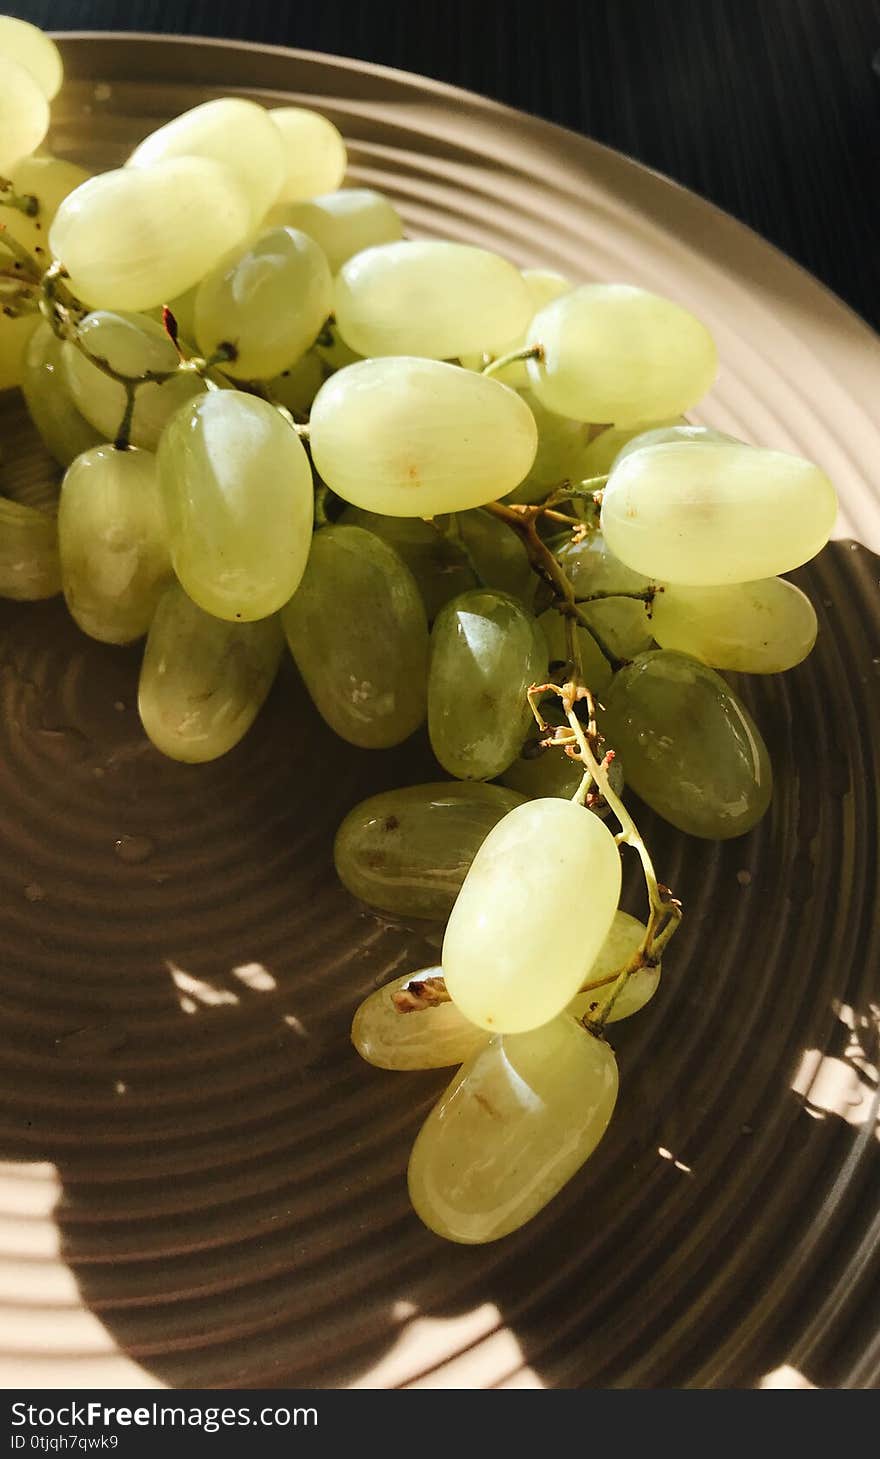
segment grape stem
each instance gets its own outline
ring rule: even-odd
[[[544,348],[540,343],[532,346],[518,348],[489,361],[480,372],[484,377],[491,377],[512,364],[532,360],[544,361]]]

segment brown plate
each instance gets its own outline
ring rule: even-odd
[[[810,661],[784,677],[741,683],[772,750],[778,783],[771,814],[749,838],[722,846],[691,840],[644,816],[661,874],[681,893],[688,913],[654,1004],[614,1034],[622,1070],[619,1110],[597,1155],[543,1215],[520,1234],[482,1250],[443,1245],[409,1212],[404,1175],[411,1141],[446,1076],[384,1074],[362,1065],[347,1041],[353,1005],[381,981],[431,959],[436,945],[364,914],[337,885],[330,860],[334,826],[365,793],[433,774],[423,741],[372,756],[336,742],[320,725],[289,665],[248,741],[215,765],[193,769],[165,761],[144,741],[135,712],[138,653],[87,642],[56,603],[0,606],[0,890],[3,1038],[0,1216],[5,1383],[53,1386],[873,1386],[880,1371],[877,1062],[879,1019],[877,714],[880,707],[880,560],[878,340],[837,299],[755,236],[696,197],[591,142],[463,92],[388,70],[303,53],[147,36],[65,36],[68,81],[54,108],[53,148],[97,168],[116,164],[153,125],[219,91],[314,104],[338,123],[351,144],[351,177],[389,191],[412,230],[495,245],[521,263],[557,266],[576,279],[617,278],[652,286],[692,306],[717,333],[723,369],[700,418],[765,444],[800,448],[826,466],[842,492],[842,539],[796,576],[818,607],[822,635]],[[5,442],[26,439],[12,396],[1,402]],[[34,454],[5,478],[8,491],[40,476]]]

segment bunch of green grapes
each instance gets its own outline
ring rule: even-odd
[[[625,284],[579,284],[455,241],[407,240],[393,203],[371,189],[343,188],[346,148],[334,126],[313,112],[224,97],[189,110],[142,141],[122,168],[90,178],[72,164],[38,153],[62,71],[53,43],[22,21],[0,20],[0,199],[7,228],[0,236],[0,384],[20,386],[37,429],[64,471],[57,517],[0,501],[0,593],[25,600],[62,592],[80,629],[105,643],[146,642],[138,696],[143,729],[157,748],[177,761],[206,762],[230,750],[253,724],[287,649],[330,730],[360,748],[393,747],[425,727],[438,765],[436,782],[379,795],[352,809],[336,835],[335,866],[349,892],[383,914],[445,922],[440,963],[379,989],[356,1010],[352,1040],[365,1059],[386,1069],[459,1067],[415,1142],[408,1173],[413,1206],[428,1227],[457,1242],[487,1242],[522,1226],[561,1189],[603,1137],[619,1086],[607,1026],[641,1009],[658,988],[662,953],[681,915],[621,797],[622,783],[683,832],[712,839],[748,833],[769,806],[772,767],[759,730],[721,672],[781,673],[810,653],[817,625],[810,601],[781,575],[819,552],[834,525],[836,493],[818,466],[686,422],[716,375],[716,350],[707,328],[679,304]],[[622,848],[637,852],[649,900],[644,924],[619,910]]]

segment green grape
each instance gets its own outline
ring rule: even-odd
[[[513,791],[493,785],[452,782],[419,785],[380,793],[356,805],[343,820],[334,843],[334,861],[339,878],[350,893],[378,910],[406,917],[445,919],[449,914],[474,857],[491,829],[524,798]]]
[[[318,354],[311,348],[298,360],[268,382],[267,389],[271,399],[289,410],[295,415],[307,416],[316,395],[324,380],[324,367]]]
[[[49,109],[46,96],[31,72],[16,60],[0,53],[0,169],[5,175],[19,162],[37,148],[45,137],[49,124]]]
[[[535,580],[525,547],[517,534],[504,522],[485,512],[474,510],[455,514],[453,519],[442,517],[437,519],[441,526],[460,542],[468,562],[483,585],[507,593],[528,605],[534,596]]]
[[[585,981],[608,932],[619,899],[621,879],[620,856],[614,838],[601,819],[571,801],[547,798],[527,802],[508,813],[486,837],[470,868],[447,925],[441,960],[449,993],[467,1018],[492,1032],[520,1032],[544,1024],[561,1012]],[[578,899],[577,935],[564,934],[571,921],[573,895]]]
[[[136,449],[121,450],[103,444],[80,455],[68,469],[62,484],[58,520],[58,537],[63,591],[72,617],[83,631],[102,642],[125,644],[146,634],[171,572],[165,520],[158,488],[155,456]]]
[[[184,158],[206,159],[224,167],[247,198],[250,226],[257,226],[278,197],[284,170],[284,146],[270,115],[260,105],[240,97],[224,97],[206,102],[184,112],[150,134],[132,153],[125,167],[131,169],[148,169]],[[215,259],[235,245],[243,235],[243,230],[224,240],[220,239]],[[183,220],[178,220],[177,227],[183,227]]]
[[[127,405],[126,387],[105,373],[93,360],[102,359],[120,374],[136,377],[152,372],[176,371],[179,360],[173,344],[161,325],[141,314],[124,314],[101,310],[88,314],[76,328],[80,347],[69,340],[63,344],[61,354],[66,383],[75,407],[105,440],[113,440],[119,431]],[[154,452],[166,424],[178,408],[205,392],[205,382],[193,371],[180,371],[162,383],[144,383],[137,387],[129,434],[130,444]]]
[[[566,480],[577,482],[585,477],[584,462],[587,450],[587,427],[581,422],[569,419],[545,409],[532,390],[525,389],[519,392],[534,415],[538,432],[538,443],[534,462],[526,477],[509,496],[509,500],[518,503],[529,503],[543,501],[553,489]]]
[[[403,357],[368,360],[343,368],[323,385],[316,398],[310,420],[310,444],[316,469],[330,488],[346,501],[384,515],[425,517],[479,506],[511,490],[528,472],[534,457],[537,435],[534,419],[525,403],[512,391],[497,382],[439,361]]]
[[[91,178],[65,197],[50,227],[49,240],[52,253],[68,270],[71,288],[78,297],[93,307],[120,310],[140,310],[154,307],[192,288],[228,249],[242,241],[252,223],[248,198],[232,173],[222,163],[206,157],[176,157],[149,167],[126,167]]]
[[[0,207],[0,218],[5,226],[6,233],[17,239],[43,267],[48,266],[48,232],[60,204],[75,189],[90,178],[90,173],[73,163],[48,155],[25,157],[8,174],[14,190],[18,195],[37,199],[37,212],[32,216],[10,207]]]
[[[637,573],[654,573],[659,581],[689,586],[712,586],[750,582],[793,569],[813,557],[828,540],[837,512],[837,495],[828,477],[816,465],[793,455],[739,444],[664,444],[638,450],[615,467],[605,489],[601,515],[602,530],[611,551]]]
[[[709,444],[714,443],[743,444],[734,437],[707,427],[698,426],[683,422],[649,428],[629,438],[616,455],[612,464],[615,467],[636,451],[653,446],[668,444]]]
[[[418,1216],[434,1233],[465,1245],[485,1243],[507,1235],[532,1219],[572,1178],[600,1142],[614,1110],[619,1084],[613,1049],[566,1014],[535,1030],[495,1037],[475,1050],[453,1079],[423,1125],[411,1153],[408,1176],[410,1198]]]
[[[444,241],[422,240],[381,244],[356,255],[343,266],[335,281],[335,314],[340,333],[349,346],[366,356],[420,356],[445,361],[472,351],[495,351],[514,332],[524,330],[532,313],[529,292],[516,268],[498,255],[470,245]]]
[[[641,423],[623,428],[607,427],[599,432],[590,442],[583,456],[582,463],[584,468],[583,479],[605,475],[609,473],[613,464],[622,450],[631,441],[652,430],[688,425],[685,417],[679,415],[657,423]]]
[[[399,744],[417,729],[425,717],[428,638],[424,607],[415,582],[401,558],[381,538],[355,526],[329,526],[316,533],[302,583],[281,614],[288,644],[314,703],[328,724],[341,738],[364,748],[382,748]]]
[[[716,671],[678,652],[662,650],[643,654],[616,675],[605,697],[605,712],[600,727],[623,757],[629,784],[645,802],[678,829],[709,839],[727,839],[751,830],[768,808],[772,792],[772,772],[764,741],[743,704]]]
[[[647,651],[653,644],[652,622],[645,604],[638,600],[617,597],[579,605],[584,619],[589,628],[601,641],[606,650],[622,661],[628,661]]]
[[[158,455],[160,486],[167,516],[172,560],[176,574],[190,597],[208,612],[224,619],[250,621],[275,613],[293,594],[302,578],[310,548],[313,516],[313,482],[308,459],[296,432],[271,404],[245,392],[225,390],[205,394],[178,410],[163,432]]]
[[[431,1069],[460,1064],[487,1041],[487,1033],[467,1021],[451,1001],[401,1014],[393,1003],[393,996],[406,986],[442,976],[441,967],[431,967],[397,978],[374,992],[359,1005],[352,1024],[351,1040],[361,1057],[376,1067],[393,1070]]]
[[[40,323],[31,335],[25,352],[21,384],[28,411],[46,447],[62,466],[67,466],[80,454],[98,444],[102,438],[96,429],[78,412],[69,392],[63,361],[62,344],[47,323]]]
[[[816,612],[807,596],[784,578],[770,578],[756,582],[708,588],[670,586],[655,598],[652,625],[654,636],[662,648],[677,650],[718,669],[754,673],[780,673],[802,662],[812,650],[817,636]]]
[[[341,524],[358,526],[374,533],[397,552],[411,572],[422,596],[428,621],[432,622],[445,603],[476,585],[476,578],[458,545],[435,526],[421,518],[389,517],[365,511],[359,507],[347,506],[338,519]]]
[[[61,582],[56,516],[0,496],[0,597],[28,601],[52,597],[60,591]]]
[[[529,295],[532,315],[538,312],[547,303],[572,289],[573,285],[566,278],[552,270],[534,269],[521,271]],[[514,361],[496,373],[494,377],[514,388],[520,389],[528,386],[529,380],[525,361]],[[501,357],[525,347],[525,326],[515,332],[505,343],[494,351],[496,357]],[[478,371],[483,369],[486,363],[483,352],[464,354],[459,361],[466,368]]]
[[[171,585],[161,597],[150,628],[139,683],[138,704],[142,725],[155,747],[170,758],[188,763],[203,763],[217,758],[233,748],[250,728],[272,686],[283,649],[283,636],[276,616],[254,623],[228,623],[201,610],[177,584]]]
[[[587,629],[579,625],[576,629],[577,640],[580,650],[584,683],[597,695],[602,695],[611,681],[612,671],[608,661]],[[554,608],[550,608],[540,615],[537,620],[546,640],[550,664],[568,662],[570,658],[564,617]]]
[[[315,343],[314,348],[319,357],[331,371],[337,371],[349,365],[361,362],[364,357],[350,349],[340,335],[335,322],[328,321]]]
[[[568,538],[555,554],[573,585],[577,599],[587,598],[594,593],[622,593],[643,592],[653,585],[651,580],[631,570],[611,553],[601,532],[591,531],[580,542]],[[652,624],[645,601],[616,596],[579,603],[581,615],[607,650],[620,659],[629,660],[646,651],[653,642]]]
[[[310,109],[295,107],[283,107],[270,110],[268,114],[280,135],[283,156],[279,202],[295,202],[338,189],[343,180],[347,164],[347,153],[344,141],[337,128],[324,116]]]
[[[14,61],[27,70],[40,88],[47,101],[51,101],[59,92],[63,78],[63,65],[60,52],[51,37],[34,25],[11,16],[1,15],[0,20],[0,56]]]
[[[642,945],[646,932],[645,924],[618,909],[606,939],[588,975],[589,982],[611,977],[621,971],[630,961]],[[631,974],[623,989],[615,1000],[607,1019],[608,1023],[619,1021],[641,1010],[654,995],[659,985],[661,968],[659,963],[654,967],[645,967]],[[598,1017],[610,1000],[613,992],[613,984],[609,983],[601,987],[578,993],[568,1006],[568,1012],[579,1020]]]
[[[210,357],[227,340],[235,344],[236,356],[224,367],[227,373],[239,379],[269,379],[297,360],[314,341],[332,307],[332,278],[324,255],[316,243],[304,233],[285,227],[271,229],[239,252],[223,260],[200,284],[195,304],[196,336],[203,355]]]
[[[458,596],[442,609],[432,630],[428,696],[428,725],[432,747],[440,764],[451,774],[466,780],[491,779],[501,774],[518,754],[532,719],[526,696],[529,687],[546,679],[547,655],[544,639],[533,617],[514,598],[496,591],[477,589]]]
[[[331,272],[335,275],[347,260],[368,247],[401,239],[403,234],[402,220],[389,200],[383,194],[368,188],[353,188],[323,193],[304,201],[280,203],[272,209],[266,220],[266,226],[286,226],[302,231],[318,244],[326,256]]]
[[[25,354],[30,340],[36,330],[40,317],[36,314],[29,314],[19,318],[12,318],[0,314],[0,391],[19,385],[23,379]]]
[[[679,305],[636,287],[614,284],[592,284],[579,287],[548,304],[533,318],[526,335],[528,345],[542,345],[543,358],[528,360],[528,371],[532,388],[547,408],[576,419],[624,427],[646,421],[660,421],[689,409],[705,394],[714,380],[718,360],[712,336],[703,324]]]

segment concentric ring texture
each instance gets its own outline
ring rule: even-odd
[[[766,244],[702,201],[588,141],[434,82],[306,54],[153,38],[71,36],[62,41],[69,80],[55,107],[52,149],[97,168],[117,164],[154,125],[208,96],[236,90],[265,101],[313,104],[339,124],[351,147],[351,179],[388,191],[414,234],[475,241],[579,279],[627,279],[690,305],[717,334],[723,369],[699,419],[763,444],[804,451],[831,473],[842,495],[841,539],[794,577],[816,604],[822,631],[811,660],[783,677],[737,681],[772,750],[777,790],[767,820],[746,839],[720,845],[689,840],[644,812],[643,827],[661,873],[688,910],[653,1004],[615,1032],[622,1092],[610,1133],[579,1177],[522,1233],[485,1249],[452,1248],[425,1232],[409,1210],[404,1176],[411,1141],[446,1076],[382,1073],[362,1065],[347,1040],[354,1004],[383,980],[436,959],[432,933],[384,925],[352,903],[333,877],[331,843],[339,819],[363,795],[436,776],[420,736],[398,751],[368,754],[341,744],[322,726],[288,664],[247,741],[213,766],[186,767],[163,760],[143,739],[135,710],[139,653],[88,642],[59,604],[0,604],[0,1010],[2,1017],[0,1175],[0,1363],[7,1386],[298,1386],[875,1387],[880,1371],[877,1309],[880,1245],[878,830],[880,671],[880,436],[869,405],[880,393],[879,342],[846,308]],[[46,467],[10,397],[0,397],[4,442],[20,446],[16,491],[44,480]],[[627,906],[638,910],[638,883],[631,867]]]

